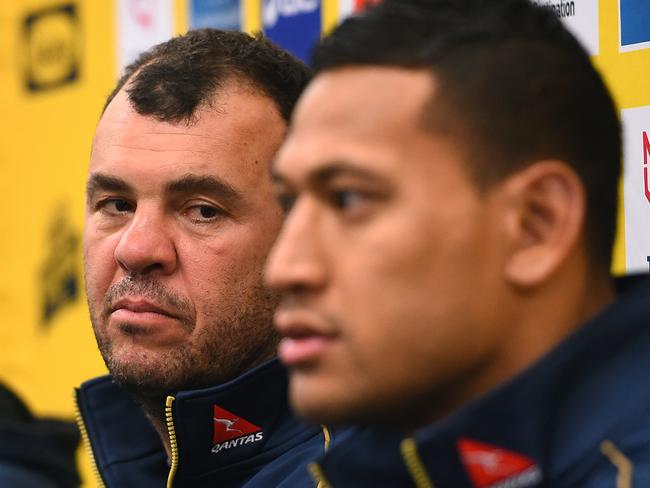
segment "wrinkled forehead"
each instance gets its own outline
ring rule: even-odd
[[[139,114],[133,107],[128,99],[128,95],[125,90],[121,90],[108,105],[97,126],[93,140],[93,157],[91,163],[96,159],[97,153],[113,147],[128,146],[144,136],[149,136],[161,133],[169,133],[171,141],[175,135],[187,134],[191,128],[186,124],[161,122],[152,117]],[[156,142],[150,138],[148,142]],[[152,149],[160,149],[160,147],[152,147]],[[195,128],[194,132],[198,132]]]
[[[125,90],[120,91],[108,106],[98,125],[94,138],[91,166],[103,161],[119,160],[124,152],[147,154],[149,158],[156,156],[173,161],[181,161],[203,155],[215,160],[222,159],[235,163],[239,161],[243,164],[268,164],[282,141],[286,132],[286,125],[273,101],[258,92],[233,86],[226,89],[217,101],[198,108],[192,121],[169,122],[159,120],[152,116],[139,114],[129,101]]]

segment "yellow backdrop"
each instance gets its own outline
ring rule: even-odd
[[[99,112],[117,77],[117,0],[15,0],[0,2],[0,164],[3,172],[0,181],[0,271],[0,380],[9,384],[25,398],[35,413],[73,418],[72,388],[87,379],[105,372],[93,338],[83,295],[81,243],[84,204],[84,185],[91,140]],[[593,58],[603,73],[622,109],[649,105],[650,49],[619,53],[618,0],[601,0],[599,4],[599,54]],[[261,28],[261,0],[242,0],[243,28],[250,32]],[[173,32],[183,32],[188,26],[189,0],[167,0],[172,2]],[[337,23],[343,1],[325,0],[322,6],[322,29],[326,30]],[[618,273],[625,271],[625,246],[622,217],[614,269]],[[88,464],[82,455],[83,473],[88,481]]]

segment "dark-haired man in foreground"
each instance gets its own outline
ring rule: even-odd
[[[107,103],[94,137],[87,188],[87,206],[84,239],[85,275],[90,314],[100,350],[112,375],[85,383],[77,393],[82,429],[89,439],[101,486],[121,487],[200,486],[292,487],[313,485],[305,469],[308,460],[322,453],[329,438],[328,430],[296,420],[286,404],[286,373],[274,358],[278,337],[272,326],[272,314],[278,298],[262,284],[263,262],[281,225],[282,213],[272,194],[270,163],[283,139],[292,107],[310,75],[305,66],[267,41],[240,33],[201,29],[158,45],[128,68]]]
[[[609,278],[620,171],[620,128],[614,103],[583,49],[552,12],[523,0],[387,0],[366,14],[343,22],[314,52],[315,78],[299,102],[288,137],[275,162],[276,193],[289,214],[267,264],[267,282],[285,296],[274,320],[283,337],[278,355],[291,368],[290,396],[297,411],[313,421],[372,425],[330,452],[311,469],[326,487],[408,486],[448,488],[599,487],[650,487],[650,327],[650,283],[646,280]]]

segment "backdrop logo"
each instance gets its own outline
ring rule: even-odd
[[[172,36],[173,17],[172,0],[116,0],[117,8],[117,24],[118,62],[120,70],[135,60],[142,52],[146,51],[154,45],[167,40]]]
[[[135,22],[143,29],[147,30],[153,28],[155,12],[157,5],[156,0],[131,0],[128,4],[128,9],[129,13]]]
[[[648,172],[648,162],[650,154],[650,141],[647,132],[643,131],[642,135],[643,141],[643,156],[644,186],[644,190],[646,199],[650,204],[650,190]],[[648,256],[647,259],[650,267],[650,256]]]
[[[650,2],[647,0],[619,0],[619,22],[620,44],[620,51],[626,51],[650,48]]]
[[[192,29],[205,28],[216,28],[226,30],[241,30],[241,12],[239,0],[192,0],[190,4],[190,25]]]
[[[576,37],[581,43],[590,55],[597,55],[599,51],[599,0],[532,0],[537,4],[542,5],[553,10],[558,17],[562,20],[565,25]]]
[[[538,0],[538,2],[551,8],[555,12],[557,16],[561,18],[568,17],[575,17],[576,13],[575,1],[569,1],[559,0],[561,1]]]
[[[287,18],[302,14],[307,14],[317,11],[320,5],[319,0],[264,0],[264,27],[271,28],[275,27],[280,17],[285,17]]]
[[[264,0],[263,7],[263,25],[265,34],[271,39],[303,60],[307,60],[313,45],[319,39],[321,31],[321,5],[319,0]]]
[[[79,295],[79,283],[78,260],[79,238],[69,222],[69,216],[64,205],[61,205],[51,220],[47,238],[44,248],[47,252],[41,271],[42,300],[41,317],[43,325],[49,325],[56,315],[65,305],[73,303]]]
[[[367,8],[371,6],[376,4],[381,3],[381,0],[338,0],[339,12],[339,18],[341,21],[350,16],[363,12]]]
[[[81,37],[76,5],[71,3],[51,7],[31,13],[25,19],[23,25],[23,35],[25,47],[25,83],[28,90],[37,91],[55,88],[72,82],[78,78],[79,74]]]
[[[623,179],[624,185],[625,245],[626,272],[643,272],[649,270],[648,256],[650,256],[650,205],[650,129],[648,121],[650,120],[650,106],[622,110],[622,115],[624,143],[624,170]]]
[[[354,0],[354,8],[355,12],[359,12],[372,5],[378,4],[381,0]]]

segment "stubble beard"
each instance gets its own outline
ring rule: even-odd
[[[273,313],[278,302],[277,296],[266,289],[260,279],[257,285],[236,294],[236,300],[232,297],[216,299],[213,309],[204,314],[206,322],[199,331],[195,331],[196,325],[190,301],[167,290],[158,281],[127,277],[110,287],[99,310],[95,309],[87,292],[91,320],[101,355],[115,382],[131,394],[154,422],[163,422],[165,398],[179,391],[206,388],[232,380],[247,370],[269,359],[274,356],[279,339],[272,326]],[[138,295],[181,312],[181,326],[191,333],[191,339],[164,351],[143,351],[139,353],[117,349],[106,331],[111,304],[124,295]],[[128,325],[122,324],[122,330],[128,330]]]

